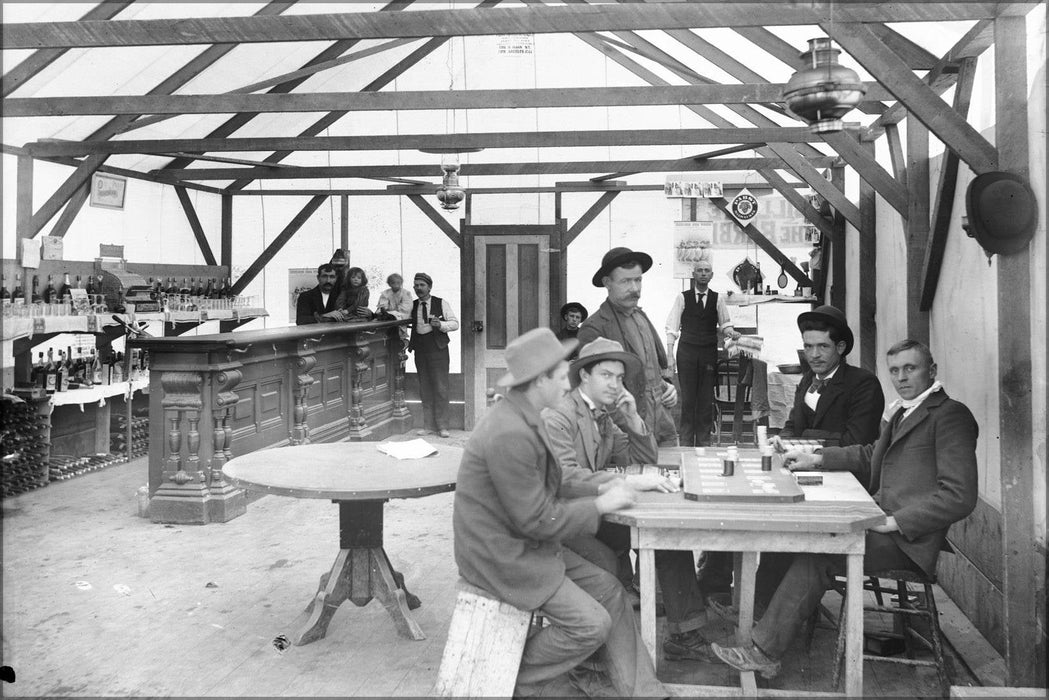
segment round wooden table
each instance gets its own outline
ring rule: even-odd
[[[290,497],[329,499],[338,504],[340,517],[340,550],[330,571],[321,576],[318,591],[297,621],[290,642],[302,646],[324,637],[330,620],[342,602],[348,600],[361,607],[376,597],[388,610],[400,634],[416,640],[426,639],[424,633],[408,612],[422,603],[404,587],[403,575],[393,570],[383,547],[383,506],[387,500],[395,498],[415,498],[454,490],[462,448],[441,445],[436,455],[419,459],[398,460],[378,451],[375,442],[342,442],[293,446],[258,451],[234,458],[223,467],[224,476],[236,487]]]

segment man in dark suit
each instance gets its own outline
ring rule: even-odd
[[[928,348],[915,340],[903,340],[887,352],[889,374],[900,398],[887,409],[880,435],[873,444],[825,448],[821,455],[790,451],[784,456],[792,469],[846,470],[855,474],[885,512],[886,522],[867,531],[864,573],[890,569],[912,569],[934,577],[939,553],[944,546],[950,525],[966,517],[975,508],[978,492],[976,449],[978,426],[967,406],[949,398],[936,378],[936,366]],[[768,677],[779,671],[779,659],[803,624],[816,609],[833,576],[844,572],[844,559],[840,556],[805,554],[796,556],[773,596],[767,611],[753,630],[753,643],[743,647],[710,646],[721,660],[739,670],[757,671]]]
[[[413,352],[419,380],[424,426],[420,434],[435,433],[444,438],[449,437],[448,398],[450,359],[448,347],[450,341],[448,333],[459,329],[459,323],[452,308],[442,299],[431,295],[432,279],[428,274],[421,272],[414,276],[413,287],[417,297],[413,304],[411,315],[413,322],[408,351]]]
[[[871,443],[877,438],[884,401],[880,383],[872,372],[845,364],[844,358],[853,348],[854,338],[843,313],[835,307],[824,305],[812,311],[800,314],[797,322],[802,335],[805,356],[810,368],[804,375],[796,391],[792,411],[778,438],[793,437],[824,440],[824,446],[842,446]]]
[[[567,357],[577,345],[576,341],[559,342],[550,328],[538,328],[523,334],[509,344],[505,354],[508,371],[497,383],[510,390],[483,415],[467,444],[457,478],[453,512],[454,553],[459,572],[466,581],[523,610],[539,610],[550,623],[530,636],[525,645],[513,696],[565,695],[584,690],[590,696],[664,697],[668,694],[658,680],[650,657],[642,644],[633,611],[617,578],[561,545],[564,540],[583,534],[595,534],[603,514],[629,507],[635,500],[634,490],[621,479],[572,467],[562,469],[539,412],[557,404],[569,389]],[[600,648],[608,678],[597,683],[577,666]],[[565,692],[568,676],[577,690]]]
[[[336,296],[335,289],[337,277],[337,273],[333,265],[327,263],[319,266],[317,273],[318,286],[299,294],[296,305],[296,325],[302,325],[323,322],[332,322],[333,318],[323,316],[336,309]]]
[[[640,372],[642,368],[639,357],[623,350],[620,343],[599,337],[582,348],[570,367],[570,382],[575,387],[555,408],[543,410],[543,415],[550,438],[558,454],[562,468],[579,468],[598,473],[612,465],[654,464],[658,457],[655,440],[638,414],[634,397],[624,387],[626,376]],[[668,636],[663,645],[665,657],[670,660],[712,660],[708,642],[699,631],[707,619],[705,606],[693,571],[694,563],[692,551],[660,550],[655,553],[656,570],[666,612]],[[632,586],[633,573],[629,558],[631,540],[629,527],[603,521],[596,536],[585,534],[566,540],[565,545],[588,560],[617,575],[625,587]],[[639,474],[624,477],[628,484],[639,490],[677,491],[677,487],[663,476]]]

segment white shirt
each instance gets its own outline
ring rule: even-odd
[[[806,391],[804,398],[806,405],[814,411],[815,411],[819,401],[821,393]],[[829,373],[825,377],[819,378],[825,381],[827,381],[833,377],[841,366],[840,363]]]
[[[677,294],[670,312],[667,318],[665,330],[667,337],[676,340],[680,335],[681,318],[684,308],[684,299],[683,294]],[[718,294],[717,307],[717,312],[720,332],[732,325],[723,294]],[[696,292],[697,302],[706,305],[706,296],[710,291],[708,287],[707,292],[701,294],[697,288]]]
[[[321,291],[322,304],[322,308],[326,308],[328,304],[328,300],[330,296],[330,294],[329,293],[325,293]]]
[[[432,316],[432,296],[428,296],[425,300],[419,299],[419,303],[414,322],[415,332],[421,335],[428,334],[434,330],[430,324],[428,318],[424,317],[423,312],[423,304],[426,304],[426,314]],[[442,314],[444,318],[439,321],[439,329],[445,333],[458,330],[459,323],[446,299],[442,299]]]

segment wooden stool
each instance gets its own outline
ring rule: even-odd
[[[937,610],[932,586],[936,580],[917,570],[888,570],[873,573],[863,588],[875,592],[878,605],[864,606],[865,611],[888,613],[895,615],[900,622],[907,658],[900,658],[864,654],[863,661],[895,663],[913,666],[931,666],[935,667],[944,698],[950,694],[950,682],[946,668]],[[839,619],[839,629],[834,677],[834,687],[838,687],[845,651],[844,626],[845,602],[843,598]],[[919,584],[924,587],[924,607],[918,607],[911,602],[907,583]],[[908,616],[916,616],[928,619],[930,631],[929,640],[911,626]],[[911,638],[933,653],[933,660],[915,660]],[[882,593],[896,593],[898,598],[897,605],[883,605]],[[880,579],[896,580],[896,590],[881,586]]]
[[[500,601],[484,590],[471,585],[460,579],[456,605],[452,617],[434,692],[440,697],[512,697],[521,658],[530,627],[532,614]]]

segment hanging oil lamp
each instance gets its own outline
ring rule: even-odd
[[[838,63],[839,49],[834,48],[829,38],[823,37],[808,40],[809,50],[799,55],[806,67],[795,73],[788,81],[782,93],[788,112],[809,124],[813,133],[829,133],[841,131],[845,128],[841,118],[859,104],[866,92],[866,88],[855,71]]]
[[[437,188],[436,196],[444,210],[456,210],[465,197],[465,190],[459,184],[458,175],[460,164],[457,156],[453,158],[442,158],[441,168],[444,173],[442,184]]]

